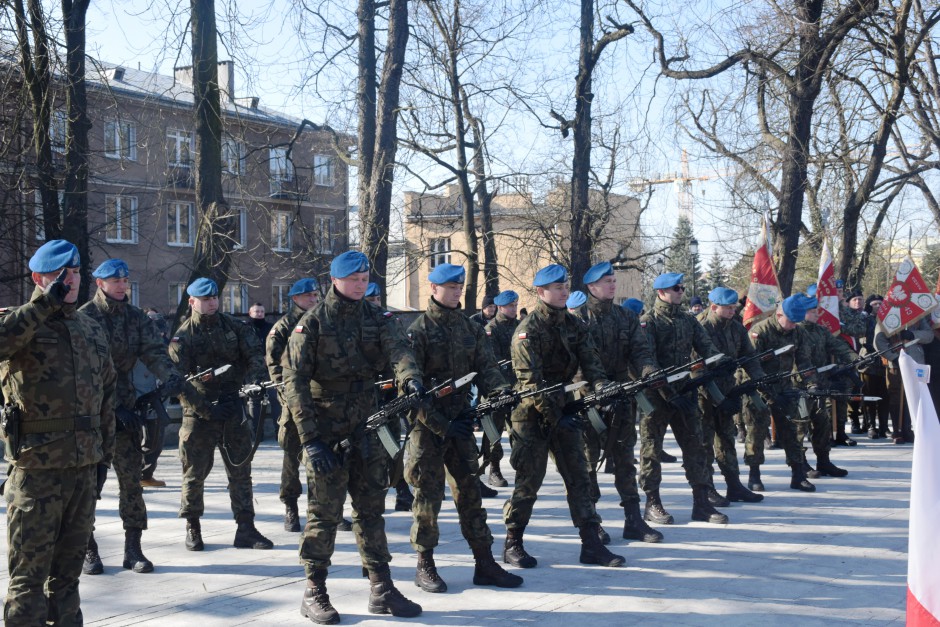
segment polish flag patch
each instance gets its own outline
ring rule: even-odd
[[[384,312],[383,316],[386,318],[390,318],[393,317],[394,314],[391,312]]]
[[[298,325],[294,328],[294,332],[297,333],[303,333],[304,329],[303,325]]]
[[[756,339],[759,337],[758,334],[759,333],[753,332],[750,334],[752,338]]]
[[[170,341],[178,343],[180,341],[180,337],[178,336],[173,336]]]
[[[518,339],[527,339],[527,333],[523,332],[518,334]]]
[[[486,329],[485,332],[487,336],[491,336],[492,335],[492,331],[490,329]]]
[[[646,322],[640,322],[640,327],[642,328],[646,328],[647,324]]]

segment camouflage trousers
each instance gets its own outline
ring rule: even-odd
[[[504,504],[503,513],[507,529],[522,530],[528,525],[541,486],[547,471],[548,457],[550,453],[566,486],[566,496],[572,521],[579,528],[587,524],[600,522],[590,495],[590,480],[581,431],[564,431],[556,429],[546,435],[538,421],[534,420],[511,421],[510,434],[511,451],[510,463],[516,473],[514,489],[510,499]]]
[[[414,502],[412,508],[414,520],[411,530],[411,543],[414,549],[420,552],[434,549],[439,543],[438,517],[444,495],[445,478],[450,484],[462,534],[472,548],[488,548],[493,544],[493,538],[486,521],[487,515],[482,503],[478,478],[478,452],[475,437],[443,439],[432,432],[420,422],[416,422],[407,444],[405,478],[414,489]]]
[[[204,484],[214,464],[215,449],[219,449],[228,479],[228,490],[231,502],[231,508],[236,520],[254,519],[251,472],[251,464],[247,460],[253,445],[250,427],[236,418],[222,421],[208,421],[185,415],[179,434],[179,452],[183,473],[179,517],[184,518],[202,517],[204,510]]]
[[[284,452],[281,473],[279,494],[281,502],[296,501],[302,494],[302,486],[300,478],[300,466],[303,449],[298,435],[297,428],[286,406],[282,410],[287,419],[282,418],[279,422],[278,433],[278,443]]]
[[[706,458],[706,465],[709,476],[714,476],[714,464],[716,460],[719,469],[723,476],[739,476],[739,466],[736,451],[735,440],[737,432],[733,414],[719,411],[707,396],[699,395],[699,406],[702,416],[702,428],[703,442]]]
[[[635,448],[637,440],[636,411],[633,405],[627,402],[616,402],[610,411],[601,411],[601,417],[608,430],[599,435],[595,429],[589,425],[584,428],[584,448],[589,470],[592,503],[597,503],[601,497],[597,477],[597,467],[600,460],[601,452],[605,446],[609,448],[605,453],[607,458],[613,462],[614,470],[615,487],[621,500],[621,506],[634,502],[639,502],[636,477]]]
[[[770,433],[772,418],[777,442],[785,451],[786,463],[790,466],[801,464],[804,459],[802,448],[797,437],[796,428],[798,423],[793,422],[794,417],[799,420],[798,406],[796,402],[781,403],[769,402],[769,409],[758,408],[749,398],[744,404],[743,412],[747,429],[744,460],[748,466],[761,465],[765,462],[764,447],[765,441]]]
[[[797,423],[797,439],[801,446],[807,437],[811,440],[813,453],[817,456],[830,452],[832,439],[832,410],[831,399],[805,399],[809,415],[808,420],[802,420]]]
[[[117,477],[119,488],[119,511],[123,524],[124,529],[147,529],[147,511],[143,496],[143,490],[141,486],[142,464],[143,459],[140,447],[139,434],[135,435],[130,432],[119,429],[115,437],[115,446],[112,467]]]
[[[304,457],[308,491],[307,522],[302,535],[299,553],[308,579],[312,577],[315,570],[329,567],[335,547],[336,527],[341,522],[347,492],[351,498],[353,530],[363,565],[371,571],[391,561],[386,539],[384,515],[387,490],[388,455],[375,434],[371,434],[364,445],[351,449],[341,456],[341,464],[329,474],[315,472],[306,455]]]
[[[96,466],[92,464],[84,467],[63,469],[13,469],[6,484],[9,583],[4,612],[5,626],[12,627],[46,625],[48,620],[59,626],[79,626],[84,623],[80,606],[79,583],[87,542],[93,526],[96,497]]]
[[[484,434],[483,439],[483,457],[485,461],[494,466],[499,464],[504,455],[501,439],[490,444],[488,437]],[[491,416],[496,430],[502,435],[509,419],[510,411],[496,411]]]
[[[640,420],[640,456],[639,485],[646,492],[659,490],[662,480],[662,474],[660,456],[667,427],[671,427],[676,440],[682,451],[682,459],[686,477],[691,487],[709,485],[710,476],[707,471],[705,446],[703,445],[702,420],[697,410],[690,415],[682,414],[657,395],[649,395],[655,410],[650,414],[644,414]]]

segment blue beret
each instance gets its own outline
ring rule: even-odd
[[[644,304],[640,299],[634,298],[627,298],[622,304],[623,307],[629,309],[638,315],[642,312],[644,308]]]
[[[122,278],[129,276],[129,270],[126,262],[120,259],[111,259],[100,264],[96,270],[92,274],[92,276],[99,279]]]
[[[29,262],[29,268],[32,272],[43,273],[54,272],[66,267],[72,268],[81,266],[78,248],[73,244],[65,240],[51,240],[42,245],[34,254]]]
[[[840,279],[836,279],[835,282],[835,287],[838,288],[844,288],[845,285],[844,280]]]
[[[586,284],[593,283],[608,275],[613,275],[614,273],[612,265],[609,261],[605,261],[591,267],[585,274],[582,281]]]
[[[206,278],[199,278],[187,287],[187,294],[192,297],[203,297],[216,296],[219,292],[217,284],[212,279]]]
[[[466,273],[464,267],[458,265],[446,263],[442,263],[437,265],[429,275],[428,280],[432,283],[439,285],[452,282],[457,283],[464,283]]]
[[[514,291],[510,290],[506,290],[498,294],[493,300],[493,304],[500,306],[506,306],[511,304],[519,299],[519,295]]]
[[[587,300],[587,297],[585,293],[581,291],[573,291],[570,295],[566,302],[566,307],[569,309],[575,309],[585,304]]]
[[[381,295],[381,291],[378,284],[374,282],[370,282],[368,285],[367,290],[364,297],[377,297]]]
[[[738,295],[736,291],[727,287],[719,286],[712,290],[708,295],[708,299],[712,304],[721,306],[732,305],[736,305],[738,302]]]
[[[807,308],[804,295],[800,294],[796,294],[784,299],[781,304],[784,314],[794,323],[802,322],[805,318]]]
[[[533,285],[537,287],[543,287],[553,283],[562,283],[567,282],[568,278],[567,270],[562,265],[554,264],[541,269],[537,272],[533,281]]]
[[[816,308],[819,306],[818,301],[816,297],[803,296],[804,304],[807,310],[808,311]]]
[[[684,273],[664,273],[655,279],[653,285],[653,290],[664,290],[673,287],[682,283],[684,277]]]
[[[288,293],[290,297],[316,291],[318,288],[318,282],[313,278],[304,278],[295,282],[291,287]]]
[[[347,251],[335,257],[331,263],[330,270],[330,276],[337,278],[345,278],[354,273],[364,272],[368,272],[370,268],[368,259],[365,254],[358,251]]]
[[[817,292],[817,284],[813,284],[809,285],[806,290],[806,295],[812,298],[816,296]]]

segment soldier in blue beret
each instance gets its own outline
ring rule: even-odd
[[[533,286],[537,287],[547,288],[552,284],[566,284],[568,281],[568,272],[564,267],[558,264],[554,264],[545,267],[536,272],[533,282]],[[567,293],[565,298],[567,299]]]
[[[492,300],[497,309],[495,316],[486,323],[485,330],[501,372],[510,385],[515,385],[516,381],[511,362],[511,343],[520,322],[517,316],[519,295],[514,290],[507,290],[500,293]],[[488,484],[495,487],[508,487],[508,481],[503,477],[500,466],[504,453],[501,441],[491,442],[484,432],[483,445],[483,455],[484,463],[489,462]],[[494,427],[501,435],[508,424],[510,409],[493,412],[492,418]]]
[[[187,288],[187,293],[190,297],[195,298],[202,299],[214,297],[218,297],[219,292],[217,284],[214,280],[207,278],[199,278],[192,282]],[[218,308],[218,302],[215,309],[212,313],[213,315]]]
[[[642,300],[632,297],[627,299],[622,303],[622,307],[629,309],[639,316],[643,313],[644,308],[644,304]]]
[[[365,254],[358,251],[347,251],[335,257],[331,263],[330,270],[331,277],[339,279],[346,278],[353,274],[369,273],[370,268],[369,261]]]
[[[499,307],[505,307],[519,300],[519,295],[515,291],[507,290],[499,293],[493,300],[493,304]]]
[[[98,268],[91,274],[94,278],[103,280],[127,278],[129,275],[129,269],[126,263],[120,259],[109,259],[98,266]]]
[[[381,306],[381,291],[378,284],[370,281],[365,295],[365,299],[373,304]]]
[[[40,247],[31,258],[28,264],[36,283],[50,289],[50,295],[58,295],[61,290],[61,303],[72,304],[76,302],[81,281],[80,268],[81,263],[77,247],[66,240],[51,240]],[[37,281],[35,275],[50,275],[48,282],[41,283]],[[65,275],[59,277],[63,270]]]
[[[654,290],[666,290],[681,286],[684,278],[684,273],[663,273],[654,280],[653,287]]]

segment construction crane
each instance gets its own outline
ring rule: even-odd
[[[636,178],[627,183],[633,191],[640,192],[655,185],[669,183],[674,183],[676,187],[679,213],[679,217],[686,217],[691,223],[693,219],[693,208],[692,185],[693,181],[705,181],[710,180],[711,176],[691,176],[689,172],[689,163],[687,150],[683,149],[681,153],[681,171],[670,175],[662,174],[650,179]]]

